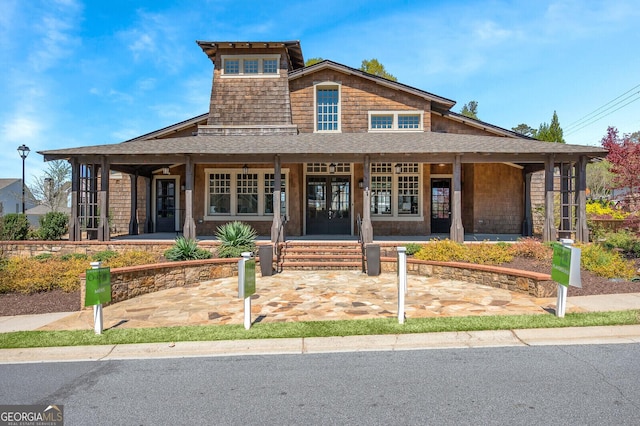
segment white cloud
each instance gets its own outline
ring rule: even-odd
[[[38,38],[32,44],[29,62],[35,71],[43,71],[53,66],[61,60],[70,56],[75,48],[81,44],[80,38],[74,35],[81,16],[82,7],[71,0],[51,2],[48,7],[41,10],[42,13],[33,20],[33,29]]]
[[[39,137],[42,127],[40,120],[36,117],[17,115],[10,118],[2,125],[2,140],[18,144],[26,143],[27,145]]]

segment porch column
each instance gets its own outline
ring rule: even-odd
[[[274,243],[283,241],[283,229],[281,229],[282,222],[281,211],[281,163],[279,155],[275,155],[274,162],[274,177],[273,200],[273,220],[271,230],[271,242]]]
[[[131,207],[129,227],[129,235],[138,235],[139,231],[138,230],[137,207],[137,180],[138,176],[137,171],[134,175],[129,175],[131,184],[130,194],[131,202]]]
[[[183,231],[183,234],[186,239],[196,239],[196,232],[195,223],[193,217],[193,191],[194,173],[193,164],[191,156],[186,156],[185,173],[185,219]]]
[[[577,221],[576,226],[576,240],[587,243],[589,240],[589,232],[587,224],[586,211],[586,176],[587,156],[581,156],[575,165],[576,169],[576,200],[577,208],[576,217]]]
[[[145,209],[146,213],[145,214],[144,233],[148,234],[153,233],[154,229],[153,224],[152,199],[152,177],[144,177],[145,183]]]
[[[100,178],[99,204],[100,208],[98,230],[98,241],[110,241],[109,212],[109,191],[110,169],[109,163],[105,155],[103,157],[100,166]]]
[[[556,231],[554,223],[554,156],[550,154],[545,164],[545,218],[543,232],[543,242],[556,241]]]
[[[452,218],[450,232],[450,236],[451,240],[460,243],[464,242],[464,229],[462,223],[461,188],[462,188],[461,181],[461,155],[456,155],[453,164],[453,188],[452,211]]]
[[[69,225],[69,241],[81,241],[81,229],[79,221],[79,191],[80,169],[80,165],[77,159],[73,158],[70,161],[72,174],[71,179],[71,215]]]
[[[524,172],[524,218],[522,232],[523,236],[532,236],[533,232],[532,205],[531,202],[531,192],[532,172]]]
[[[370,190],[370,159],[369,155],[366,155],[364,160],[363,171],[363,214],[361,234],[361,239],[364,244],[368,244],[373,242],[373,232],[370,211],[371,204],[370,197],[371,197]]]
[[[561,189],[560,193],[561,207],[561,212],[560,216],[561,224],[560,229],[558,234],[560,238],[571,238],[572,225],[571,221],[572,215],[570,203],[570,196],[569,192],[572,186],[571,183],[571,172],[572,167],[571,163],[564,162],[560,164],[560,185]]]

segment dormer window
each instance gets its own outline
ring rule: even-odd
[[[423,131],[423,123],[422,119],[423,115],[423,111],[369,111],[369,132],[390,131]]]
[[[222,55],[222,77],[279,77],[279,69],[280,55],[253,55],[249,56],[231,55]]]

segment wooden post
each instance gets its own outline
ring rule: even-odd
[[[543,242],[556,241],[556,229],[554,223],[554,156],[550,154],[545,165],[545,218],[543,232]]]
[[[369,155],[366,155],[364,160],[363,181],[363,210],[361,236],[362,241],[365,245],[373,242],[373,232],[371,220],[371,211],[370,177],[370,159]]]
[[[196,239],[196,233],[195,222],[193,218],[193,193],[194,171],[194,167],[191,156],[186,156],[185,171],[185,219],[183,231],[183,234],[186,239]]]
[[[77,159],[74,156],[70,161],[72,171],[71,184],[71,214],[69,226],[69,241],[81,241],[81,229],[79,221],[79,192],[80,170],[80,165]]]
[[[137,172],[129,176],[131,184],[130,195],[131,200],[130,207],[129,235],[138,235],[139,231],[138,230],[137,205],[137,180],[138,176]]]
[[[461,155],[456,155],[453,164],[453,189],[452,212],[452,216],[450,232],[450,236],[451,240],[461,243],[464,242],[464,229],[462,224],[461,187],[462,189],[461,180]]]
[[[100,174],[101,180],[100,185],[99,200],[100,212],[98,230],[98,241],[110,241],[109,212],[109,186],[110,174],[109,163],[106,156],[103,156],[100,167]]]
[[[522,232],[523,236],[532,236],[533,234],[532,204],[531,203],[531,192],[532,172],[524,172],[524,216],[523,227]]]
[[[581,242],[589,242],[589,230],[587,225],[586,208],[586,174],[587,156],[581,156],[575,165],[576,169],[576,198],[577,210],[576,214],[577,218],[576,223],[576,239]]]
[[[281,210],[281,164],[279,155],[275,155],[274,162],[274,177],[273,200],[273,218],[271,230],[271,242],[275,243],[278,241],[282,242],[283,236],[283,231],[280,227],[282,223]]]

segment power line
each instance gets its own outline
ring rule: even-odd
[[[608,116],[626,106],[640,99],[640,90],[633,93],[623,98],[622,97],[640,86],[638,85],[589,114],[567,126],[566,130],[566,134],[569,135],[578,131]]]
[[[640,100],[640,95],[634,99],[631,100],[625,104],[621,105],[617,108],[604,114],[607,111],[602,111],[603,116],[599,117],[593,117],[593,119],[579,127],[573,129],[567,132],[567,136],[568,136],[591,125],[597,121],[599,121],[608,116],[619,110],[636,101]],[[611,108],[630,98],[632,96],[629,96],[612,106]],[[640,94],[640,91],[637,91],[633,96]]]

